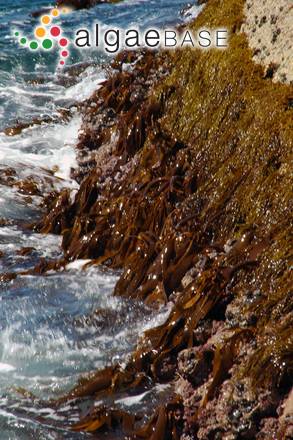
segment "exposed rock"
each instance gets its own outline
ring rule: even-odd
[[[247,0],[244,10],[246,18],[241,30],[247,34],[250,47],[254,50],[254,60],[265,66],[266,71],[265,75],[268,79],[272,77],[275,82],[289,83],[293,82],[293,56],[292,33],[293,11],[291,3],[286,0]]]
[[[181,376],[185,379],[192,383],[195,388],[203,384],[208,378],[211,371],[212,364],[212,360],[214,356],[214,351],[210,345],[206,344],[207,345],[195,347],[181,351],[178,357],[178,371]]]
[[[63,234],[64,259],[93,258],[97,264],[124,269],[113,294],[140,300],[153,307],[173,301],[173,306],[164,324],[147,332],[124,370],[118,365],[98,371],[88,380],[82,382],[62,400],[91,396],[108,391],[124,392],[137,384],[145,375],[159,381],[172,380],[178,376],[177,391],[183,396],[185,424],[183,437],[203,440],[228,439],[282,438],[292,432],[291,396],[293,351],[292,336],[292,214],[292,154],[293,148],[292,89],[284,84],[275,84],[268,79],[283,73],[274,63],[266,72],[252,61],[242,26],[244,0],[209,0],[192,29],[203,28],[207,22],[214,27],[226,26],[229,30],[229,46],[226,51],[177,50],[159,59],[159,55],[145,54],[135,68],[123,66],[126,53],[117,62],[118,73],[107,81],[87,102],[79,148],[79,170],[75,177],[82,182],[74,201],[70,201],[65,192],[53,203],[46,219],[33,227],[39,231]],[[268,13],[264,11],[272,2],[259,2],[263,14],[255,14],[253,8],[258,2],[251,0],[245,5],[252,21],[248,33],[256,35],[255,56],[270,58],[283,30],[278,30],[288,8]],[[157,410],[150,422],[152,428],[142,434],[146,438],[169,438],[176,427],[176,414],[183,411],[181,402],[175,400]],[[75,428],[95,430],[97,409]],[[270,26],[271,46],[263,38]]]

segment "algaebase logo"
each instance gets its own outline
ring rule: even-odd
[[[68,47],[68,40],[64,37],[62,37],[62,31],[61,26],[52,26],[52,20],[60,15],[65,13],[72,12],[72,10],[68,10],[64,8],[63,10],[54,9],[51,11],[51,15],[43,15],[41,18],[41,25],[35,29],[35,36],[38,38],[33,40],[28,40],[27,38],[22,36],[19,32],[12,28],[16,37],[19,37],[19,43],[30,49],[34,51],[41,49],[50,50],[53,46],[53,42],[57,40],[60,52],[59,54],[61,59],[58,65],[59,65],[58,70],[60,70],[60,66],[64,66],[65,62],[64,59],[69,55],[68,50],[64,49]]]
[[[228,45],[228,30],[221,28],[212,30],[206,29],[201,29],[194,31],[188,28],[181,31],[177,29],[165,29],[161,31],[157,29],[146,29],[143,33],[134,28],[124,30],[116,28],[112,29],[104,26],[100,26],[100,23],[93,23],[92,32],[88,29],[78,29],[75,34],[76,39],[69,42],[79,50],[96,47],[97,50],[102,50],[105,54],[112,55],[123,49],[129,50],[139,50],[143,48],[151,50],[156,50],[160,48],[164,50],[183,48],[187,47],[192,48],[199,48],[203,50],[208,50],[209,48],[222,49],[226,49]],[[63,10],[53,9],[49,14],[41,16],[41,25],[35,29],[35,35],[37,40],[28,41],[26,37],[21,36],[19,32],[13,28],[15,37],[19,37],[19,42],[32,51],[52,49],[57,41],[60,52],[60,60],[58,64],[58,71],[65,63],[64,59],[68,56],[68,51],[69,41],[62,34],[61,26],[52,26],[52,19],[73,10],[61,9]]]

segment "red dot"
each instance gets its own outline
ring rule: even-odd
[[[52,27],[50,31],[50,32],[53,37],[57,37],[61,34],[59,33],[61,32],[59,27],[55,26],[56,27]]]
[[[63,65],[64,65],[64,61],[60,61],[60,64]]]
[[[66,51],[62,51],[62,55],[63,57],[67,57],[68,56],[68,52]]]
[[[60,46],[62,46],[63,47],[67,45],[68,41],[67,43],[67,39],[63,38],[62,39],[61,38],[59,42]]]

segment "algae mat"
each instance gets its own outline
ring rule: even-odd
[[[133,61],[134,54],[120,54],[115,63],[117,71],[91,99],[84,111],[84,133],[80,138],[79,148],[91,156],[91,166],[81,173],[83,181],[73,202],[65,192],[53,202],[45,219],[34,227],[36,231],[63,233],[64,260],[53,264],[44,262],[35,269],[36,274],[59,267],[76,258],[92,258],[96,264],[123,269],[114,294],[145,301],[152,307],[172,301],[173,308],[166,323],[146,333],[125,369],[118,365],[99,371],[90,378],[82,379],[75,389],[56,404],[62,405],[70,399],[117,392],[141,386],[147,376],[155,382],[174,381],[181,376],[191,387],[194,400],[177,398],[157,410],[146,427],[139,426],[139,417],[107,408],[95,409],[73,428],[94,432],[120,424],[128,438],[179,438],[189,435],[199,438],[227,438],[231,435],[243,435],[252,439],[259,433],[271,413],[263,412],[257,419],[252,406],[244,428],[235,434],[231,425],[219,421],[207,434],[208,411],[212,402],[216,406],[226,386],[231,388],[231,402],[234,386],[242,379],[251,393],[270,395],[277,389],[284,402],[291,388],[293,358],[292,329],[292,181],[293,91],[291,86],[272,82],[271,71],[255,63],[245,35],[241,31],[244,2],[237,0],[210,0],[190,28],[196,31],[203,28],[228,28],[229,42],[227,50],[186,49],[163,54],[145,53],[138,59],[133,73],[122,71],[121,62]],[[183,350],[192,350],[198,366],[205,365],[209,374],[198,383],[182,366]],[[105,179],[100,153],[108,148],[115,160]],[[285,438],[288,421],[277,420],[275,406],[273,412],[276,422],[270,434]],[[111,109],[110,124],[102,129],[95,123],[107,109]],[[221,328],[222,340],[215,339],[218,330],[209,332],[205,326],[208,321]],[[237,318],[231,323],[227,311],[237,308]]]

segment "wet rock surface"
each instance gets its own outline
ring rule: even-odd
[[[291,234],[292,204],[292,90],[289,85],[272,83],[273,72],[266,72],[253,61],[242,27],[244,0],[209,0],[192,27],[225,26],[229,29],[229,48],[224,51],[180,51],[169,53],[121,53],[112,66],[117,69],[80,109],[84,114],[77,152],[79,168],[71,174],[81,185],[73,201],[66,190],[53,201],[44,220],[31,226],[35,231],[63,234],[64,259],[56,265],[42,261],[33,274],[60,267],[77,258],[89,258],[93,263],[123,270],[113,294],[143,302],[154,309],[169,303],[172,309],[165,323],[145,332],[128,364],[107,367],[80,381],[74,389],[55,404],[66,404],[73,399],[99,398],[106,393],[133,392],[145,379],[160,383],[173,382],[179,396],[158,408],[146,426],[139,426],[139,416],[104,408],[92,408],[72,429],[93,432],[120,425],[127,438],[227,440],[267,438],[288,439],[292,433],[292,376],[293,354],[292,331],[292,268],[293,242]],[[262,17],[257,26],[264,29],[268,21]],[[269,21],[273,29],[277,22],[273,19]]]
[[[203,399],[211,385],[213,373],[211,369],[215,346],[215,340],[219,340],[226,334],[224,325],[221,330],[215,333],[216,338],[212,338],[204,345],[185,350],[179,353],[178,360],[178,369],[181,379],[177,382],[178,392],[184,397],[184,412],[186,420],[185,430],[191,437],[204,440],[211,439],[236,439],[241,438],[246,439],[289,438],[292,427],[292,410],[291,406],[292,391],[289,395],[290,386],[285,386],[281,388],[253,389],[249,378],[237,375],[238,366],[247,360],[254,348],[255,340],[243,344],[239,349],[233,367],[229,370],[227,378],[203,406]],[[210,356],[208,362],[205,361],[207,350]],[[291,408],[287,414],[283,408]]]
[[[115,69],[106,84],[106,90],[114,89],[111,94],[111,100],[104,99],[103,92],[100,97],[98,91],[87,101],[82,104],[83,116],[79,139],[77,159],[79,167],[77,170],[72,170],[71,176],[80,183],[89,172],[97,166],[100,171],[101,177],[105,182],[102,189],[109,183],[109,179],[123,180],[127,172],[131,167],[132,159],[126,150],[121,156],[117,155],[117,142],[124,136],[123,129],[128,114],[141,111],[149,99],[153,85],[168,75],[168,66],[161,66],[156,70],[155,65],[149,68],[146,77],[143,69],[138,66],[134,69],[134,62],[139,63],[140,53],[126,52],[120,54],[112,64]],[[138,163],[138,155],[134,160]]]

